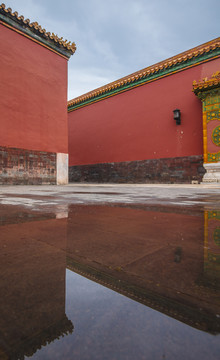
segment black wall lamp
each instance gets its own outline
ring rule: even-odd
[[[179,109],[175,109],[174,111],[173,109],[174,117],[175,122],[176,120],[176,125],[180,125],[181,123],[181,114]]]

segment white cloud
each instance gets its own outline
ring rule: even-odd
[[[112,74],[108,73],[108,74],[103,73],[105,72],[100,72],[100,70],[95,68],[73,68],[69,67],[68,74],[68,84],[69,82],[68,91],[68,98],[69,100],[74,98],[80,95],[85,93],[102,86],[110,82],[115,80],[115,79]]]
[[[9,0],[4,2],[7,8],[9,7],[12,8],[12,12],[17,11],[19,15],[23,15],[25,18],[29,18],[32,22],[37,21],[41,26],[41,20],[45,15],[46,11],[46,7],[33,0]]]

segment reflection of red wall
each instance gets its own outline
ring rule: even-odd
[[[1,109],[0,126],[1,124],[0,139],[0,145],[2,146],[54,152],[68,153],[67,134],[67,114],[66,110],[67,96],[67,60],[29,39],[15,32],[0,24],[0,33],[1,55],[0,59],[1,79],[0,95]]]
[[[51,219],[47,220],[35,221],[25,223],[9,224],[1,227],[0,248],[1,248],[0,259],[0,271],[1,275],[0,290],[1,295],[0,300],[0,330],[3,349],[10,353],[21,353],[27,355],[33,352],[47,341],[51,341],[68,330],[68,327],[61,326],[60,324],[69,324],[65,314],[65,290],[66,256],[65,252],[66,242],[66,228],[67,224],[66,219]],[[22,357],[13,355],[10,359],[24,358]]]
[[[93,104],[69,113],[69,143],[70,165],[90,164],[106,162],[114,162],[138,160],[177,157],[203,154],[202,139],[202,107],[201,102],[192,92],[192,80],[199,80],[205,76],[210,76],[219,66],[220,60],[217,59],[164,78]],[[182,125],[178,127],[173,119],[173,112],[174,108],[180,108],[182,116]]]
[[[183,213],[163,212],[159,209],[154,211],[119,207],[92,206],[76,206],[70,207],[68,222],[67,243],[67,251],[68,257],[82,264],[88,265],[107,273],[148,289],[156,289],[157,294],[161,293],[167,297],[183,299],[186,294],[190,296],[190,302],[198,303],[198,294],[199,290],[196,284],[197,279],[203,272],[204,251],[203,247],[204,237],[204,219],[202,215],[190,215]],[[179,253],[179,262],[177,258]]]

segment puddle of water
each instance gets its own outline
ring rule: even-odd
[[[219,359],[220,340],[220,211],[212,210],[203,212],[190,210],[175,212],[171,209],[152,207],[147,208],[97,205],[70,205],[66,207],[60,207],[60,216],[55,208],[54,214],[41,212],[38,218],[36,212],[28,215],[17,208],[0,214],[4,219],[0,232],[0,314],[0,359],[86,359],[120,359],[205,359]]]

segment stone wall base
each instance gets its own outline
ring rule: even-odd
[[[69,167],[69,182],[80,182],[103,183],[191,183],[192,181],[201,182],[205,171],[203,164],[203,155],[199,155],[195,156],[169,158],[135,161],[131,161],[115,163],[106,163],[75,166]]]
[[[2,147],[0,145],[0,185],[12,185],[25,184],[29,185],[46,184],[56,184],[56,153],[45,152],[41,151],[35,151],[23,149]]]

